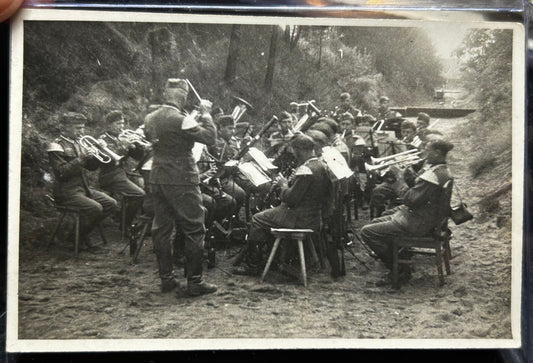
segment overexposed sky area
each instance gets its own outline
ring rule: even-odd
[[[454,50],[461,46],[463,40],[467,30],[469,29],[469,25],[460,23],[445,23],[433,22],[423,26],[422,28],[427,32],[435,47],[438,56],[445,58],[449,58]]]

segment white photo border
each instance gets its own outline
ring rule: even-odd
[[[260,349],[385,348],[435,348],[439,349],[458,348],[516,348],[521,346],[521,294],[524,193],[525,107],[525,30],[523,24],[516,22],[490,22],[469,12],[465,15],[460,12],[442,14],[437,11],[417,12],[402,11],[394,13],[425,20],[372,19],[328,17],[318,18],[295,16],[280,17],[240,15],[207,15],[131,12],[77,10],[22,9],[12,21],[11,36],[11,59],[10,78],[8,216],[7,307],[6,352],[72,352],[197,350]],[[188,23],[311,25],[412,27],[435,21],[457,22],[463,24],[468,23],[474,28],[512,29],[513,33],[512,102],[513,125],[512,168],[512,274],[511,305],[512,339],[308,339],[149,339],[23,340],[18,338],[18,277],[21,151],[24,25],[27,21],[92,21],[121,22]]]

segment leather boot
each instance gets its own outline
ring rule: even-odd
[[[164,277],[166,278],[161,278],[161,292],[163,293],[167,293],[180,288],[180,284],[178,280],[174,277]]]
[[[237,275],[260,276],[261,272],[260,264],[261,260],[260,247],[260,242],[254,241],[249,240],[248,243],[246,253],[246,260],[242,266],[238,266],[232,269],[232,273]]]
[[[194,276],[188,279],[187,291],[188,295],[193,297],[211,293],[218,291],[216,285],[208,283],[202,280],[202,275],[198,276]]]

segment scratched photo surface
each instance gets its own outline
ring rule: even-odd
[[[265,347],[429,347],[513,347],[519,344],[522,199],[523,101],[523,29],[519,24],[494,22],[383,20],[328,18],[288,18],[137,14],[132,13],[23,11],[13,24],[10,136],[10,215],[7,349],[13,351],[207,349]],[[141,131],[146,116],[164,102],[164,88],[168,78],[184,79],[190,90],[181,108],[187,114],[199,109],[200,99],[211,101],[214,120],[217,112],[233,116],[234,134],[228,151],[210,147],[213,159],[203,164],[195,155],[199,171],[226,168],[222,163],[249,145],[252,149],[231,169],[249,184],[245,201],[230,222],[225,216],[206,221],[204,279],[218,287],[215,293],[189,298],[182,290],[162,294],[151,232],[152,222],[139,208],[126,229],[121,227],[129,199],[100,187],[103,166],[84,171],[84,183],[117,201],[116,209],[75,246],[76,210],[65,209],[55,197],[68,189],[56,189],[61,176],[53,160],[55,144],[74,159],[81,152],[76,140],[65,141],[65,113],[84,115],[84,134],[98,139],[108,131],[110,111],[121,110],[125,129]],[[420,113],[428,115],[427,131],[454,144],[447,156],[447,168],[453,179],[451,207],[465,203],[473,219],[458,225],[447,219],[449,246],[439,262],[434,249],[407,249],[411,276],[396,288],[385,282],[389,270],[361,239],[362,228],[389,209],[402,203],[386,176],[393,165],[402,171],[423,158],[419,154],[408,157],[417,140],[404,133],[403,124],[417,125]],[[276,206],[274,182],[291,148],[286,135],[320,129],[321,118],[333,119],[339,129],[327,136],[331,152],[323,152],[334,185],[347,187],[333,198],[334,210],[310,243],[305,242],[306,283],[304,287],[296,240],[285,239],[262,283],[259,277],[233,274],[238,259],[246,260],[248,226],[255,214]],[[139,160],[130,155],[119,161],[130,181],[147,190]],[[349,159],[335,170],[339,142],[347,147]],[[183,291],[187,284],[182,263],[176,260],[175,273]],[[273,243],[265,243],[260,251],[265,263]],[[206,182],[202,193],[225,192]]]

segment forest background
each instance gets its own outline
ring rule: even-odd
[[[45,145],[60,134],[59,117],[65,111],[83,112],[88,118],[87,133],[95,136],[103,130],[103,116],[112,109],[122,109],[129,127],[134,129],[143,122],[149,105],[160,103],[162,86],[168,77],[189,78],[202,97],[208,99],[228,113],[234,108],[233,96],[243,97],[255,107],[245,115],[245,120],[260,128],[271,116],[289,108],[289,102],[315,100],[318,108],[330,110],[339,104],[339,93],[350,92],[355,105],[370,114],[376,114],[379,96],[387,95],[395,107],[433,104],[434,89],[441,87],[461,87],[471,96],[461,105],[478,109],[465,130],[465,136],[474,138],[479,144],[478,156],[469,166],[473,175],[480,175],[498,163],[511,163],[511,109],[512,31],[479,29],[467,32],[462,47],[458,48],[453,58],[444,60],[439,57],[428,34],[420,28],[304,26],[199,24],[172,24],[101,22],[48,22],[32,21],[25,24],[24,46],[22,152],[21,169],[21,246],[27,243],[42,243],[53,227],[47,221],[54,209],[45,202],[44,194],[50,193],[51,182]],[[197,101],[191,95],[186,108],[192,109]],[[454,75],[447,74],[450,62],[454,64]]]

